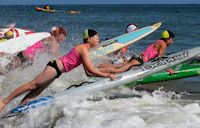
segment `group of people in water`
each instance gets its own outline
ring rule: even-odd
[[[10,95],[3,99],[0,99],[0,113],[3,109],[3,108],[15,98],[24,93],[30,91],[22,100],[20,104],[21,105],[26,103],[32,99],[36,98],[41,92],[45,89],[57,78],[63,73],[66,73],[72,70],[82,64],[89,73],[95,76],[104,77],[115,79],[117,73],[120,73],[126,71],[131,67],[140,65],[153,59],[157,57],[163,56],[166,50],[173,42],[175,35],[171,31],[167,30],[163,31],[161,35],[161,38],[154,43],[147,47],[145,51],[141,52],[140,56],[134,56],[130,59],[126,59],[125,54],[129,47],[125,47],[118,51],[114,53],[120,55],[124,61],[120,63],[116,63],[115,61],[110,60],[103,64],[101,64],[97,67],[94,66],[89,56],[89,52],[91,48],[96,47],[100,41],[99,37],[98,32],[92,29],[86,29],[83,33],[83,43],[77,45],[72,48],[66,55],[60,56],[59,51],[59,44],[63,42],[67,36],[67,32],[61,27],[54,27],[51,32],[51,36],[40,41],[36,43],[32,46],[21,52],[15,57],[14,63],[10,65],[10,69],[13,69],[19,66],[28,61],[33,61],[34,57],[38,52],[40,53],[46,50],[52,52],[59,59],[50,61],[42,72],[39,74],[32,80],[20,86],[11,93]],[[134,24],[129,24],[126,28],[126,33],[134,31],[138,29],[138,26]],[[173,73],[173,69],[168,69],[168,72]]]

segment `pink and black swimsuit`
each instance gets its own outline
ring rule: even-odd
[[[68,72],[77,67],[81,64],[82,64],[82,58],[75,48],[73,48],[70,52],[61,57],[60,59],[64,67],[64,72]],[[52,61],[50,61],[47,65],[52,67],[55,68],[55,69],[57,73],[56,79],[57,78],[62,74],[57,65],[55,60]]]
[[[81,64],[82,64],[82,58],[75,48],[74,48],[67,54],[66,54],[60,58],[60,59],[64,66],[65,72],[68,72],[75,68]]]
[[[17,55],[22,62],[23,63],[28,62],[29,60],[29,62],[33,61],[35,56],[39,53],[43,53],[41,52],[45,51],[46,47],[42,41],[39,41],[37,42],[33,45],[29,47],[23,51],[17,54]]]
[[[158,56],[158,52],[154,47],[155,45],[160,43],[165,42],[163,40],[159,40],[149,46],[147,48],[143,53],[142,51],[143,61],[146,62],[157,57]]]
[[[129,61],[136,60],[140,62],[139,66],[140,65],[144,63],[147,62],[152,59],[156,58],[158,56],[158,52],[154,47],[155,45],[159,43],[164,42],[163,40],[159,40],[157,41],[149,46],[148,46],[146,50],[139,55],[135,56],[137,55],[133,55]]]

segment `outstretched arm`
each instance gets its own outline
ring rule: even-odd
[[[126,71],[130,69],[131,67],[136,66],[139,64],[141,64],[136,60],[132,60],[132,61],[128,63],[124,63],[124,65],[120,67],[116,68],[118,67],[107,67],[99,68],[100,71],[110,73],[121,73]]]
[[[159,44],[155,45],[156,50],[157,48],[158,53],[158,57],[162,57],[164,54],[166,50],[167,46],[164,42],[160,42],[162,43],[157,43]]]
[[[83,64],[86,68],[88,72],[94,75],[104,77],[110,77],[112,79],[116,78],[115,77],[115,76],[109,73],[105,73],[100,71],[100,70],[94,67],[92,63],[90,58],[89,57],[89,53],[87,49],[83,48],[81,48],[81,57],[83,58],[82,61],[83,59]]]
[[[166,51],[167,45],[164,43],[158,43],[160,44],[156,45],[157,50],[158,48],[158,54],[159,52],[158,57],[162,57]],[[169,68],[165,70],[171,74],[171,75],[175,73],[175,71],[173,69]]]
[[[101,64],[97,67],[100,68],[109,68],[107,67],[117,68],[121,67],[126,63],[113,64],[108,63],[104,63],[102,64]]]

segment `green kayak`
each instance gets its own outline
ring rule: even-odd
[[[131,87],[135,86],[139,84],[145,84],[159,82],[178,79],[189,77],[196,76],[200,75],[200,61],[198,60],[193,60],[195,61],[185,63],[172,67],[172,69],[176,71],[175,74],[171,75],[167,72],[166,71],[162,71],[160,72],[147,77],[144,77],[144,78],[130,83],[125,85],[126,86]]]

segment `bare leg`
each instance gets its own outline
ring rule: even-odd
[[[49,81],[50,82],[45,83],[40,87],[39,87],[36,89],[31,91],[24,97],[19,105],[22,105],[26,103],[31,100],[35,99],[38,95],[40,95],[42,91],[48,87],[54,80],[55,78]]]
[[[55,69],[49,66],[47,66],[44,71],[37,76],[36,77],[36,78],[29,82],[19,87],[15,90],[6,98],[1,101],[3,102],[0,102],[0,113],[5,106],[7,104],[13,99],[18,96],[24,93],[24,92],[31,91],[31,92],[27,94],[23,100],[22,99],[22,103],[28,102],[30,99],[34,98],[40,94],[45,88],[49,86],[50,83],[54,80],[56,75],[57,75],[57,73]],[[61,71],[63,70],[62,68]],[[30,93],[33,92],[35,93]]]

